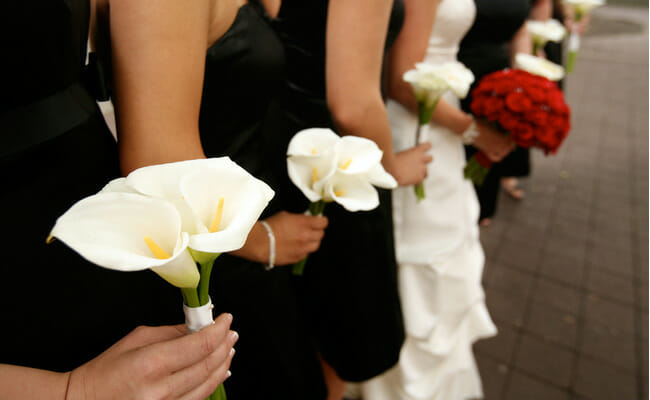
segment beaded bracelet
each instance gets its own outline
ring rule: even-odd
[[[269,240],[269,259],[268,263],[264,268],[268,271],[275,267],[275,237],[273,232],[269,224],[265,221],[260,221],[261,225],[266,229]]]

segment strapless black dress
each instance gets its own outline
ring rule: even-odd
[[[0,79],[0,206],[3,211],[3,238],[0,244],[3,259],[0,263],[0,314],[3,330],[0,346],[0,362],[61,371],[70,370],[95,357],[138,325],[176,324],[184,322],[179,291],[149,271],[127,273],[108,270],[88,263],[59,241],[46,245],[45,240],[58,217],[77,201],[96,192],[111,179],[119,176],[117,147],[82,79],[86,50],[89,15],[89,0],[10,0],[0,3],[0,44],[3,51],[3,73]]]
[[[320,354],[336,371],[342,379],[349,381],[362,381],[382,373],[397,362],[404,337],[402,317],[397,290],[397,278],[393,239],[390,191],[380,190],[380,206],[373,211],[350,213],[334,203],[326,205],[325,214],[329,219],[329,225],[319,250],[309,256],[303,278],[296,278],[296,284],[303,292],[301,300]],[[285,0],[273,25],[284,45],[287,62],[287,78],[279,98],[272,104],[265,133],[265,146],[268,150],[267,162],[274,172],[278,194],[275,200],[281,208],[302,214],[307,208],[309,202],[289,180],[286,167],[286,150],[291,137],[300,130],[313,127],[327,127],[335,130],[325,99],[325,46],[328,0]],[[403,3],[396,0],[387,39],[387,46],[393,41],[400,29],[403,18]]]
[[[513,36],[521,27],[530,13],[531,0],[476,0],[476,18],[473,25],[461,42],[458,59],[472,71],[476,78],[472,88],[476,86],[482,77],[490,73],[510,67],[509,43]],[[530,172],[530,164],[529,149],[517,148],[500,162],[493,164],[483,184],[475,187],[477,192],[481,207],[480,218],[487,218],[493,216],[496,210],[501,177],[516,176],[527,176]],[[462,108],[468,113],[471,100],[471,94],[461,101]],[[473,146],[467,146],[466,150],[469,158],[477,151]]]
[[[318,400],[326,398],[326,391],[314,345],[307,334],[300,310],[296,290],[292,284],[290,267],[279,267],[266,272],[263,265],[225,254],[217,258],[211,278],[211,296],[217,312],[229,312],[234,315],[233,328],[240,333],[236,355],[230,367],[234,374],[225,383],[229,400],[275,399]],[[204,84],[199,123],[200,135],[205,154],[210,157],[226,155],[257,177],[266,181],[278,192],[271,179],[271,171],[264,162],[265,149],[262,138],[265,118],[271,100],[281,86],[284,78],[284,52],[279,39],[258,12],[258,3],[252,2],[241,7],[231,28],[207,50]],[[265,210],[264,216],[278,212],[277,208],[271,207]]]

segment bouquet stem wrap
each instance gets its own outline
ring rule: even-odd
[[[574,70],[578,52],[580,45],[580,35],[577,29],[577,25],[576,25],[579,21],[578,16],[576,16],[576,20],[569,36],[568,47],[568,57],[566,67],[566,72],[570,73]]]
[[[437,98],[434,103],[432,107],[428,107],[422,102],[418,102],[418,123],[416,128],[415,141],[416,146],[421,143],[422,137],[422,127],[425,126],[425,139],[426,137],[427,128],[431,120],[434,111],[440,98]],[[417,200],[419,201],[423,200],[426,196],[425,190],[423,182],[414,185],[414,190]]]

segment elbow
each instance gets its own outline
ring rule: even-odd
[[[327,104],[334,123],[344,134],[351,134],[356,131],[356,127],[363,123],[366,118],[370,118],[375,115],[379,108],[383,107],[383,102],[379,94],[376,96],[365,96],[357,95],[328,98]]]

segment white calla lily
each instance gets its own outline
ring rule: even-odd
[[[535,46],[543,46],[548,42],[560,42],[566,35],[567,31],[563,24],[554,19],[549,19],[545,21],[529,20],[526,23],[527,30],[531,36]]]
[[[386,189],[393,189],[398,187],[398,184],[394,177],[386,171],[383,167],[381,163],[377,163],[366,175],[366,178],[371,185],[379,187]]]
[[[355,175],[346,174],[338,171],[326,181],[321,183],[324,202],[335,202],[339,204],[349,211],[354,212],[362,210],[365,211],[375,209],[379,204],[379,200],[377,190],[369,183],[367,178],[363,174]]]
[[[202,159],[149,166],[134,171],[125,178],[127,185],[144,194],[168,200],[176,206],[182,218],[184,231],[190,233],[190,248],[199,252],[214,254],[238,249],[243,245],[251,228],[274,194],[268,185],[254,177],[227,157]],[[211,228],[217,218],[219,202],[223,203],[217,226]]]
[[[83,199],[75,204],[58,219],[50,235],[59,239],[89,261],[106,268],[123,271],[134,271],[150,269],[173,285],[183,288],[195,288],[199,281],[199,272],[188,250],[189,236],[181,231],[181,218],[176,208],[169,202],[132,193],[104,192]]]
[[[440,97],[450,88],[446,81],[442,78],[423,70],[413,69],[412,70],[406,71],[403,76],[404,81],[408,82],[412,87],[417,101],[424,107],[431,110],[437,103]]]
[[[565,75],[565,71],[563,67],[557,64],[551,62],[543,58],[523,53],[517,53],[515,57],[515,67],[523,70],[535,75],[541,76],[552,81],[560,81]]]
[[[291,156],[287,158],[288,175],[291,180],[312,203],[322,199],[322,194],[316,184],[329,178],[336,171],[336,160],[334,151],[330,151],[326,155],[320,156]]]
[[[125,177],[121,177],[112,180],[101,189],[99,193],[110,193],[114,192],[123,193],[132,193],[141,194],[136,190],[128,185]]]
[[[308,128],[300,131],[294,135],[289,144],[287,152],[288,156],[317,156],[329,155],[337,142],[342,138],[330,129],[326,128]]]
[[[474,82],[475,78],[472,72],[463,64],[457,61],[453,61],[440,64],[418,63],[416,65],[416,69],[435,76],[445,81],[451,91],[459,98],[465,98],[469,91],[470,86]]]
[[[564,0],[564,4],[574,10],[576,14],[576,19],[578,20],[583,16],[588,13],[594,8],[605,5],[605,0]]]
[[[183,177],[179,183],[182,196],[196,217],[197,225],[197,232],[190,236],[190,242],[189,247],[194,250],[207,253],[219,253],[231,251],[241,248],[245,243],[251,229],[274,194],[268,185],[255,178],[242,168],[233,163],[201,168]]]
[[[335,150],[337,170],[343,173],[350,174],[366,173],[381,162],[383,153],[374,141],[365,138],[354,136],[343,136],[336,144]]]

